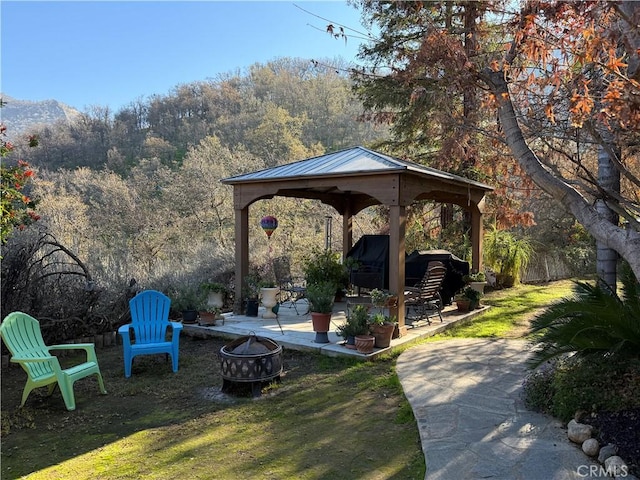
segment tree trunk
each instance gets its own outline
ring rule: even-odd
[[[615,167],[610,157],[609,152],[605,146],[600,146],[598,154],[598,182],[603,192],[600,198],[596,199],[595,208],[599,214],[613,225],[619,225],[619,218],[613,209],[609,207],[608,202],[616,201],[611,197],[607,197],[607,192],[620,193],[620,173]],[[599,281],[609,286],[615,293],[616,289],[616,278],[618,254],[601,241],[597,239],[596,246],[597,250],[596,257],[596,264]],[[607,147],[614,148],[609,141]],[[608,139],[609,135],[603,135],[603,138]]]
[[[544,166],[527,144],[517,120],[516,116],[503,72],[495,72],[487,68],[483,73],[482,78],[490,87],[500,103],[498,109],[498,117],[505,134],[506,142],[516,160],[532,179],[535,184],[566,207],[570,212],[598,242],[607,247],[613,249],[624,259],[628,262],[636,277],[640,280],[640,233],[630,228],[626,229],[622,228],[601,215],[584,196],[561,178],[557,177]]]

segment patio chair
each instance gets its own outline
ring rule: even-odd
[[[298,301],[306,298],[306,287],[303,281],[293,277],[290,270],[290,259],[284,256],[273,259],[274,274],[280,290],[280,304],[287,302],[289,302],[289,308],[293,307],[295,310],[297,315],[300,315],[297,306]]]
[[[405,305],[407,308],[407,317],[410,317],[409,310],[413,309],[416,313],[417,320],[426,318],[428,324],[432,324],[429,318],[429,313],[435,311],[439,317],[441,322],[443,321],[441,313],[443,306],[443,301],[440,292],[447,270],[442,262],[429,262],[427,269],[423,278],[416,287],[409,287],[405,288]]]
[[[139,355],[143,355],[164,353],[171,357],[173,373],[178,371],[179,337],[183,327],[181,323],[168,320],[171,301],[169,297],[160,292],[153,290],[147,290],[138,294],[129,301],[132,323],[121,326],[118,331],[123,340],[125,377],[130,377],[133,358]]]
[[[48,395],[52,394],[57,384],[60,389],[67,410],[73,411],[76,407],[73,385],[75,381],[93,374],[97,375],[100,392],[106,394],[102,376],[98,364],[94,344],[90,343],[56,345],[46,346],[43,339],[39,322],[28,314],[20,312],[13,312],[6,317],[0,326],[0,335],[11,354],[11,362],[18,363],[23,368],[27,375],[27,381],[23,391],[21,407],[24,405],[31,391],[36,388],[48,386]],[[66,369],[61,368],[58,358],[51,354],[53,350],[85,350],[87,361]]]

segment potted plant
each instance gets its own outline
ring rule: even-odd
[[[347,317],[347,322],[337,328],[337,333],[345,339],[345,343],[348,348],[355,348],[355,337],[368,334],[369,330],[368,319],[369,315],[367,307],[363,305],[356,305],[351,313]]]
[[[484,243],[484,257],[486,264],[496,272],[496,280],[497,284],[503,287],[510,287],[519,282],[520,274],[523,269],[528,265],[530,259],[533,254],[533,247],[527,238],[518,238],[511,232],[504,230],[499,230],[495,227],[485,234]]]
[[[201,288],[207,297],[207,305],[212,309],[220,309],[223,307],[226,293],[227,293],[227,288],[224,284],[216,282],[208,282],[201,284]]]
[[[335,284],[329,281],[307,284],[307,297],[311,314],[313,329],[316,333],[314,343],[329,343],[328,334],[333,306],[335,298],[336,288]]]
[[[264,280],[260,282],[260,293],[262,304],[265,308],[265,310],[261,317],[266,318],[276,318],[277,316],[273,309],[278,303],[277,297],[279,293],[279,289],[272,280]]]
[[[259,302],[258,298],[261,286],[261,282],[260,278],[257,274],[253,273],[248,275],[244,278],[244,287],[243,289],[245,301],[245,312],[246,316],[257,317]]]
[[[372,302],[376,307],[381,308],[385,306],[387,302],[391,295],[387,293],[382,290],[376,288],[376,289],[371,290],[370,295]]]
[[[374,345],[378,348],[385,348],[389,347],[394,331],[396,323],[393,319],[379,312],[369,317],[369,332],[375,339]]]
[[[195,323],[197,319],[199,311],[205,308],[205,303],[204,292],[199,288],[191,286],[184,286],[184,287],[177,289],[170,294],[173,309],[182,313],[183,321],[185,323]]]
[[[463,281],[473,289],[478,291],[483,294],[484,292],[484,288],[486,284],[486,276],[484,272],[476,272],[463,276]]]
[[[480,299],[482,297],[482,293],[467,286],[460,293],[456,295],[455,299],[458,310],[463,311],[468,311],[476,309],[479,305]]]
[[[312,250],[311,254],[303,261],[303,271],[307,285],[324,282],[332,282],[336,287],[335,295],[339,297],[344,294],[349,282],[348,271],[340,261],[339,255],[328,250],[321,250],[316,248]]]

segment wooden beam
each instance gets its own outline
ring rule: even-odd
[[[396,315],[399,329],[401,335],[406,334],[404,296],[405,270],[405,238],[406,220],[405,207],[400,205],[394,205],[390,207],[390,233],[389,256],[389,290],[391,294],[397,295],[398,299],[396,311],[390,311],[390,315]]]
[[[235,299],[233,307],[234,314],[242,314],[244,280],[249,272],[249,206],[239,209],[235,209]]]
[[[476,272],[480,272],[482,268],[483,225],[481,209],[474,205],[471,209],[471,231],[472,253],[472,271]]]

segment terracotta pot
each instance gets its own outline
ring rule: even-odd
[[[325,313],[311,312],[312,323],[314,332],[328,332],[330,328],[331,313]]]
[[[204,326],[215,326],[216,322],[216,317],[215,313],[205,311],[201,311],[199,315],[199,325]]]
[[[375,339],[375,348],[385,348],[389,347],[395,327],[395,323],[385,323],[380,325],[372,325],[369,329],[371,334]]]
[[[356,335],[355,340],[356,350],[361,353],[366,354],[372,353],[374,346],[375,342],[375,338],[371,335]]]
[[[469,300],[465,299],[458,299],[460,300],[456,300],[457,309],[460,311],[465,312],[469,311],[471,302]]]
[[[331,317],[331,313],[327,313],[311,312],[312,323],[313,329],[316,333],[314,343],[329,343],[328,333],[330,326]]]

